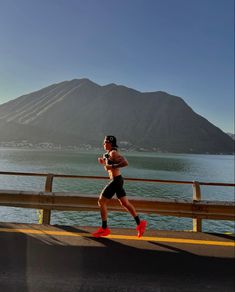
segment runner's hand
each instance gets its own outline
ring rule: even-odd
[[[99,163],[103,165],[104,163],[105,165],[105,162],[103,158],[99,157],[98,160]]]

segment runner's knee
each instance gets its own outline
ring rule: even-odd
[[[98,199],[98,206],[100,206],[100,207],[104,205],[105,205],[106,202],[105,201],[102,197]]]

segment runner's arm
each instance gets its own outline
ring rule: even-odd
[[[112,159],[114,162],[114,164],[112,164],[112,168],[119,168],[128,166],[128,161],[122,156],[118,153],[116,152],[112,152],[114,153],[110,153],[112,154],[110,155]]]

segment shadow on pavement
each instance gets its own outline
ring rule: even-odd
[[[41,235],[37,237],[20,233],[0,233],[0,291],[44,292],[49,291],[96,291],[119,291],[165,291],[202,291],[229,291],[234,292],[234,282],[233,278],[234,266],[234,259],[196,256],[179,248],[174,248],[167,245],[154,242],[150,243],[169,249],[169,251],[153,250],[130,246],[121,242],[107,238],[87,238],[89,245],[81,238],[81,245],[63,245],[49,238],[46,242]],[[60,228],[72,232],[80,232],[85,233],[85,231],[74,227]]]

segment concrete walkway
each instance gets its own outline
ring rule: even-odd
[[[106,238],[96,239],[90,235],[96,228],[80,227],[52,226],[0,223],[0,292],[7,292],[15,291],[20,292],[72,291],[97,292],[134,291],[157,291],[161,292],[176,291],[186,292],[195,291],[210,291],[217,292],[235,291],[235,283],[233,278],[234,268],[234,237],[229,235],[183,232],[159,231],[147,231],[142,239],[137,239],[135,230],[121,229],[112,229],[112,234]]]

